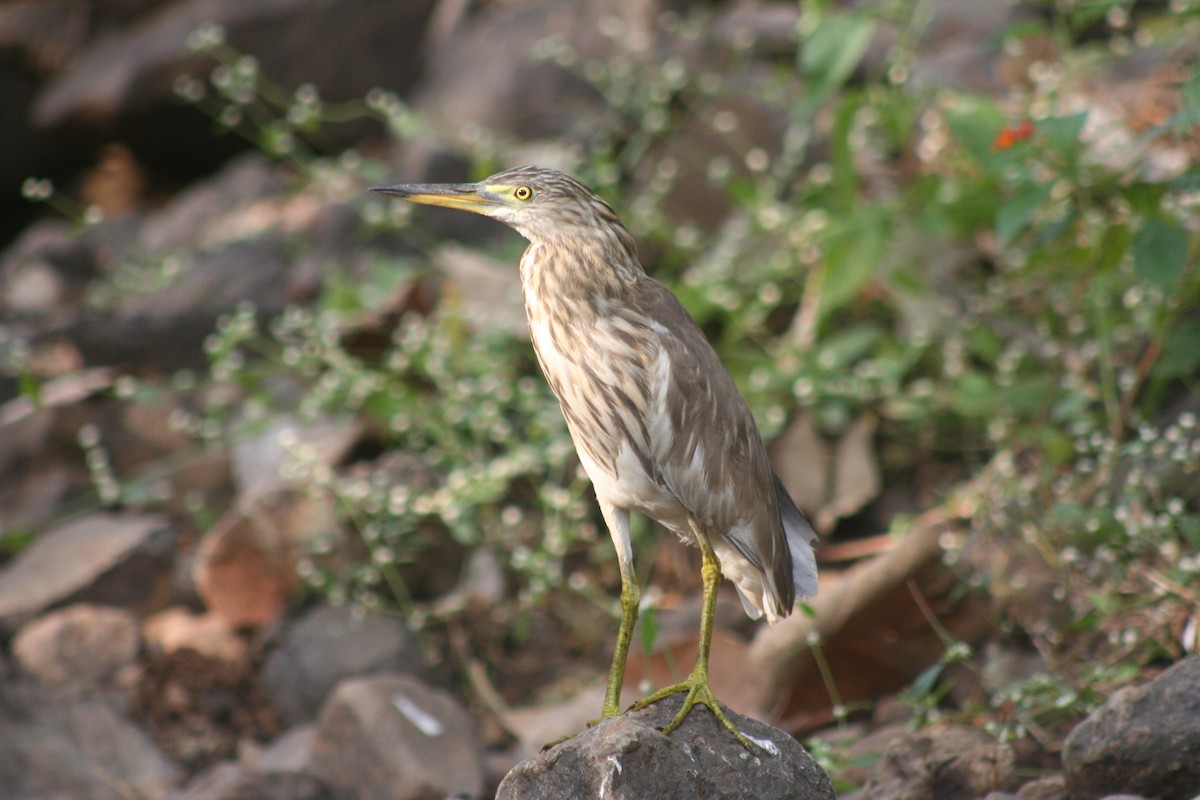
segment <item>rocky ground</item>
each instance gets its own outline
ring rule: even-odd
[[[869,419],[831,444],[800,417],[771,445],[794,491],[807,471],[785,453],[820,453],[822,485],[802,499],[824,533],[822,591],[812,608],[771,629],[750,626],[732,595],[721,597],[712,679],[719,693],[754,732],[773,747],[753,756],[729,744],[701,712],[666,740],[653,729],[658,708],[605,723],[540,756],[543,743],[580,731],[599,709],[607,646],[616,623],[569,591],[530,611],[491,550],[470,548],[436,530],[421,563],[402,565],[408,613],[386,613],[312,591],[307,557],[342,520],[329,482],[361,478],[414,488],[432,479],[421,454],[387,451],[374,424],[359,416],[312,419],[269,414],[234,443],[209,434],[200,406],[247,400],[205,384],[215,330],[249,306],[265,321],[322,296],[332,265],[365,276],[378,255],[414,259],[419,252],[387,229],[366,197],[361,154],[388,166],[374,179],[465,180],[471,173],[462,149],[489,130],[511,161],[536,160],[581,137],[605,103],[577,74],[524,55],[551,36],[589,59],[607,58],[614,18],[605,3],[304,0],[0,1],[0,148],[0,350],[24,370],[0,370],[0,791],[5,800],[421,798],[573,796],[606,784],[616,797],[832,797],[834,785],[856,798],[1057,800],[1125,796],[1186,800],[1200,793],[1200,672],[1196,588],[1171,586],[1167,598],[1100,627],[1097,636],[1155,642],[1158,651],[1091,713],[1012,738],[985,729],[985,715],[927,713],[990,704],[997,687],[1053,668],[1006,620],[1030,627],[1058,612],[1052,574],[972,524],[988,474],[915,476],[901,493],[884,491]],[[332,127],[328,150],[355,145],[337,169],[304,170],[243,145],[178,97],[213,67],[187,45],[207,23],[281,86],[311,83],[327,103],[351,102],[381,85],[403,97],[428,128],[418,142],[396,144],[376,117]],[[484,254],[518,251],[477,221],[430,215],[422,221],[430,236],[466,244],[439,251],[435,274],[401,282],[340,338],[361,353],[392,337],[398,320],[452,299],[479,330],[522,331],[516,271]],[[1033,12],[1010,4],[941,2],[916,67],[924,83],[1000,93],[1012,66],[990,37]],[[663,603],[655,648],[632,657],[626,688],[662,683],[695,652],[696,577],[687,552],[666,541],[653,558]],[[766,62],[787,45],[799,11],[790,3],[714,2],[695,53],[749,40]],[[663,201],[679,217],[713,227],[730,211],[696,173]],[[1112,77],[1114,88],[1150,103],[1173,65],[1149,56]],[[626,37],[649,36],[672,2],[619,2]],[[611,562],[581,558],[594,590],[608,609],[617,586]],[[965,589],[971,569],[1003,563],[1006,586]],[[780,120],[756,117],[730,100],[752,138],[777,136]],[[30,175],[54,178],[56,215],[21,198],[46,194]],[[888,529],[895,514],[908,517],[904,537],[860,534]],[[970,645],[973,657],[956,664],[945,656],[951,643]],[[1200,413],[1195,392],[1181,392],[1176,412]],[[792,736],[804,738],[835,784]],[[942,688],[915,696],[926,677]],[[697,134],[688,146],[716,147]]]

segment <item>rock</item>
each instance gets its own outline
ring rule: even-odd
[[[289,416],[282,416],[270,422],[261,433],[233,444],[233,469],[236,486],[242,494],[259,494],[287,487],[286,467],[297,460],[296,450],[302,448],[306,451],[304,461],[309,464],[332,467],[341,461],[362,436],[364,427],[361,423],[336,420],[317,420],[308,424]]]
[[[95,276],[99,267],[94,243],[84,237],[67,221],[44,219],[30,225],[4,253],[0,261],[0,311],[15,317],[36,314],[53,320],[77,313],[77,304],[82,298],[88,282]]]
[[[51,529],[39,537],[0,571],[0,631],[13,631],[36,615],[53,606],[73,600],[109,604],[144,610],[161,602],[169,584],[169,566],[174,536],[165,519],[159,515],[94,512]]]
[[[909,734],[898,739],[889,747],[858,796],[859,800],[973,800],[994,791],[1010,792],[1018,786],[1012,749],[979,730],[955,726]]]
[[[476,724],[452,697],[410,676],[382,675],[342,681],[321,710],[311,766],[312,772],[332,788],[337,800],[416,800],[458,794],[479,795],[483,788],[483,773],[475,731]]]
[[[1189,656],[1146,684],[1120,690],[1072,730],[1064,745],[1063,758],[1067,786],[1072,796],[1093,798],[1112,793],[1138,794],[1165,800],[1189,800],[1200,793],[1200,690],[1200,656]]]
[[[277,491],[244,497],[238,508],[229,512],[204,534],[197,549],[193,570],[196,588],[207,608],[230,628],[257,627],[273,622],[282,614],[290,596],[300,586],[295,566],[301,547],[312,534],[333,528],[331,501],[328,496],[317,496],[301,490],[282,489]]]
[[[1018,797],[1022,800],[1068,800],[1068,793],[1064,776],[1060,775],[1050,775],[1027,783],[1021,786],[1017,793]]]
[[[207,363],[202,344],[213,331],[219,316],[248,301],[266,315],[280,311],[287,299],[283,290],[287,286],[288,255],[285,243],[264,237],[232,245],[216,252],[202,254],[182,267],[180,277],[165,288],[126,299],[113,315],[87,315],[63,329],[62,334],[78,349],[87,364],[128,364],[143,369],[203,368]]]
[[[110,684],[118,673],[135,662],[140,644],[137,621],[131,613],[120,609],[80,604],[47,614],[29,623],[19,630],[12,642],[12,652],[21,668],[35,677],[45,686],[86,692]]]
[[[62,701],[39,690],[29,691],[9,688],[0,695],[0,782],[5,800],[40,800],[44,798],[70,798],[74,800],[128,800],[131,796],[153,800],[164,797],[179,781],[179,771],[134,724],[99,700]]]
[[[333,800],[333,794],[314,777],[310,775],[295,773],[279,774],[248,769],[234,762],[221,762],[196,776],[183,791],[173,795],[172,800]]]
[[[830,779],[796,740],[784,732],[750,718],[731,713],[731,718],[747,736],[764,745],[762,750],[750,753],[704,709],[695,709],[669,737],[658,730],[671,720],[682,704],[681,695],[601,723],[515,767],[500,784],[496,800],[530,800],[571,797],[638,798],[756,798],[835,798]]]
[[[246,641],[234,632],[221,617],[211,614],[195,614],[183,607],[171,607],[148,618],[143,623],[143,634],[147,643],[152,649],[165,653],[170,653],[187,648],[209,658],[229,662],[236,662],[245,657],[247,649]]]
[[[316,724],[304,724],[287,730],[267,746],[258,756],[255,767],[259,772],[281,773],[306,771],[317,735]]]
[[[477,251],[453,244],[441,246],[434,256],[433,263],[439,274],[445,275],[448,281],[442,292],[449,292],[461,315],[475,329],[487,332],[500,332],[522,339],[528,336],[528,320],[525,312],[519,274],[509,263],[501,263]]]
[[[262,675],[263,687],[285,721],[294,724],[314,719],[331,691],[344,679],[383,673],[421,673],[424,662],[417,644],[401,619],[372,612],[358,613],[349,608],[322,606],[313,610],[286,628],[279,646],[266,660]]]
[[[305,83],[315,86],[323,99],[340,102],[362,97],[376,85],[407,92],[418,77],[422,52],[420,45],[434,2],[430,0],[380,4],[369,0],[173,0],[88,40],[72,50],[70,62],[39,91],[31,113],[35,127],[72,134],[69,146],[78,151],[109,140],[123,141],[153,171],[169,176],[191,176],[246,145],[233,136],[216,137],[200,112],[179,102],[173,86],[181,75],[204,80],[216,65],[212,59],[190,55],[186,44],[193,32],[206,23],[218,26],[231,46],[256,58],[261,75],[291,90]],[[348,141],[378,129],[379,125],[362,122],[328,128],[323,134]]]
[[[431,120],[443,139],[460,144],[479,139],[480,132],[518,139],[541,138],[578,138],[589,134],[598,115],[604,112],[604,102],[597,90],[569,70],[550,62],[539,62],[529,56],[539,42],[554,37],[577,59],[605,59],[617,50],[616,42],[599,34],[599,19],[632,9],[616,9],[608,2],[555,3],[492,4],[445,37],[432,40],[425,75],[414,103]],[[621,21],[643,37],[650,37],[656,2],[635,0],[619,5],[640,7],[636,13],[623,13]]]

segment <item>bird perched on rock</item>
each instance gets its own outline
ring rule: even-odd
[[[616,549],[622,578],[620,626],[601,717],[617,716],[624,670],[640,599],[630,539],[631,510],[655,519],[702,551],[703,602],[697,659],[689,677],[638,702],[639,708],[677,692],[688,692],[683,707],[664,731],[674,730],[697,703],[704,704],[749,749],[750,742],[727,717],[709,686],[708,665],[717,588],[722,573],[733,582],[749,616],[774,621],[791,613],[797,595],[812,597],[818,590],[812,543],[816,536],[773,471],[749,407],[696,323],[666,286],[649,277],[639,261],[634,240],[611,207],[580,181],[561,172],[527,166],[503,171],[477,184],[413,184],[370,189],[375,193],[415,203],[464,210],[501,220],[531,242],[521,259],[520,272],[532,340],[542,371],[558,400]]]

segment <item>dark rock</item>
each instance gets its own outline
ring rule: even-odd
[[[268,657],[263,670],[263,687],[285,721],[297,723],[314,719],[329,693],[344,679],[383,673],[419,673],[423,667],[420,650],[401,619],[376,613],[357,613],[350,608],[322,606],[313,610],[286,628],[279,647]]]
[[[964,727],[948,727],[940,729],[907,734],[889,746],[884,757],[876,766],[870,779],[857,796],[861,800],[973,800],[994,791],[1010,792],[1018,787],[1012,749],[980,731]]]
[[[278,312],[286,303],[288,257],[285,243],[266,237],[231,245],[218,251],[201,255],[185,267],[180,278],[164,289],[135,296],[122,304],[115,315],[85,317],[64,329],[63,333],[82,355],[87,365],[126,364],[143,369],[201,368],[208,363],[202,345],[215,328],[218,317],[243,302],[249,302],[268,315]]]
[[[100,700],[62,701],[40,690],[9,688],[0,694],[0,785],[5,800],[41,800],[45,798],[70,798],[74,800],[127,800],[131,797],[162,798],[179,781],[179,772],[134,724]]]
[[[72,53],[73,57],[41,91],[32,110],[35,125],[47,130],[71,129],[79,146],[104,139],[124,141],[154,173],[173,177],[194,175],[246,144],[235,137],[216,138],[201,114],[177,101],[173,85],[181,74],[203,79],[216,64],[188,53],[187,40],[198,27],[209,22],[224,28],[226,40],[239,51],[257,57],[263,75],[287,88],[310,82],[328,100],[345,101],[364,96],[371,88],[382,85],[404,93],[415,83],[420,69],[421,42],[434,2],[428,0],[381,4],[372,0],[177,0],[85,42]],[[336,129],[346,141],[379,127],[361,122]]]
[[[594,129],[596,116],[604,111],[604,100],[591,85],[564,67],[530,57],[537,43],[554,35],[579,61],[590,58],[602,59],[616,49],[615,41],[601,36],[597,28],[600,17],[616,15],[610,3],[591,1],[572,3],[493,4],[447,36],[432,40],[428,62],[428,72],[415,102],[449,140],[468,145],[484,131],[523,139],[587,135]],[[637,27],[649,23],[632,15],[624,21]]]
[[[639,798],[712,798],[769,800],[773,798],[834,798],[831,780],[796,740],[784,732],[738,713],[729,715],[745,734],[764,746],[751,754],[703,708],[693,710],[678,729],[665,736],[659,729],[670,721],[683,703],[681,695],[601,723],[515,767],[500,784],[496,800],[529,800],[572,797]]]
[[[48,608],[70,601],[117,605],[147,611],[162,600],[169,587],[170,554],[174,537],[164,518],[156,515],[123,514],[96,512],[59,526],[39,536],[32,546],[20,553],[0,571],[0,630],[12,631]]]
[[[1190,800],[1200,792],[1200,656],[1189,656],[1146,684],[1120,690],[1074,729],[1066,740],[1063,756],[1067,787],[1074,798],[1098,798],[1117,791],[1168,800]]]
[[[51,325],[59,316],[75,312],[75,304],[80,300],[88,282],[98,271],[97,257],[92,243],[77,233],[68,222],[57,220],[42,220],[28,227],[0,259],[0,310],[8,317],[36,315],[47,317]]]
[[[383,675],[342,681],[321,710],[310,770],[334,790],[337,800],[423,800],[461,793],[477,795],[482,791],[483,773],[475,731],[476,725],[452,697],[409,676]]]
[[[126,610],[81,604],[47,614],[27,624],[17,633],[12,642],[12,652],[21,668],[38,679],[43,685],[77,693],[90,691],[110,685],[122,670],[134,664],[141,643],[136,618]]]

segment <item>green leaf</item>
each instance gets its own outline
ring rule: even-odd
[[[998,242],[1002,247],[1012,242],[1015,237],[1025,229],[1038,209],[1049,195],[1050,186],[1028,183],[1019,187],[1011,199],[1001,206],[996,216],[996,231]]]
[[[1187,133],[1200,124],[1200,69],[1196,69],[1184,84],[1181,91],[1182,101],[1182,107],[1174,119],[1174,127],[1182,134]]]
[[[1153,375],[1159,379],[1170,379],[1194,375],[1200,368],[1200,319],[1186,319],[1178,322],[1167,335],[1163,344],[1161,354],[1154,366]]]
[[[1044,118],[1036,122],[1036,130],[1054,150],[1064,153],[1080,150],[1080,136],[1087,119],[1089,112],[1086,111],[1067,116]]]
[[[961,95],[947,110],[947,122],[952,135],[974,159],[992,171],[998,171],[999,166],[1012,162],[1011,151],[998,153],[993,150],[993,142],[1005,124],[1005,115],[988,99]]]
[[[641,641],[643,652],[651,654],[654,650],[659,634],[659,626],[655,609],[651,606],[642,610],[639,615],[639,621],[641,636]]]
[[[832,236],[826,248],[824,268],[825,272],[821,298],[822,316],[826,316],[856,297],[861,290],[875,275],[883,256],[886,243],[887,219],[880,209],[867,209],[848,220],[846,226]]]
[[[1189,243],[1186,232],[1178,225],[1154,218],[1145,221],[1134,235],[1131,244],[1136,269],[1139,276],[1165,292],[1170,292],[1176,286],[1187,262]]]
[[[1108,272],[1118,267],[1122,262],[1130,246],[1132,235],[1128,225],[1114,223],[1106,228],[1096,252],[1096,268],[1100,273]]]
[[[883,337],[884,331],[880,326],[870,323],[863,323],[831,335],[823,341],[821,347],[822,356],[828,359],[835,369],[851,365],[870,352]]]
[[[867,50],[874,32],[874,21],[864,16],[836,12],[822,20],[804,42],[801,51],[801,66],[813,82],[810,91],[819,96],[823,96],[840,86],[849,78]]]
[[[993,382],[983,373],[976,371],[970,371],[963,374],[956,382],[952,390],[951,403],[954,410],[962,416],[975,418],[989,416],[998,409],[1000,400]]]

